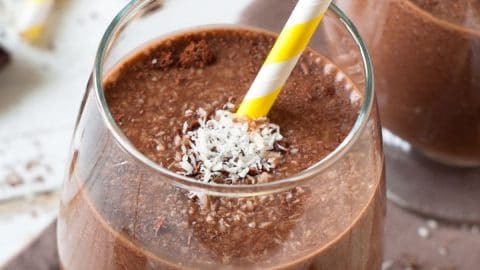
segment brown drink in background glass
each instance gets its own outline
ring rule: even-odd
[[[237,105],[253,80],[275,39],[273,34],[258,29],[262,26],[248,21],[238,26],[238,18],[248,3],[234,5],[221,0],[213,1],[220,12],[211,15],[208,7],[196,1],[169,1],[159,10],[141,17],[149,2],[132,2],[117,17],[108,30],[100,46],[94,71],[81,110],[72,145],[72,159],[64,188],[58,226],[58,240],[60,258],[63,269],[366,269],[380,269],[385,208],[383,158],[369,59],[361,40],[341,12],[333,6],[326,15],[323,26],[336,33],[329,40],[321,30],[317,32],[315,45],[304,54],[269,116],[271,122],[278,124],[288,144],[280,163],[266,178],[259,174],[251,178],[252,182],[230,183],[207,183],[176,174],[178,138],[184,123],[192,120],[200,107],[209,114],[230,101]],[[172,22],[171,13],[188,7],[196,9],[199,18],[177,18]],[[322,49],[332,45],[341,43],[334,53]],[[204,194],[207,199],[202,202],[192,194]]]
[[[336,0],[340,7],[344,9],[358,26],[371,51],[375,68],[382,125],[430,157],[445,164],[464,167],[480,167],[480,2],[475,0],[387,0],[383,1],[365,0]]]
[[[367,44],[372,56],[382,126],[386,128],[385,145],[390,198],[404,207],[435,217],[463,222],[480,223],[479,203],[480,180],[480,2],[475,0],[335,0],[339,7],[347,13],[358,27]]]

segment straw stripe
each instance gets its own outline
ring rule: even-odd
[[[251,86],[251,89],[259,89],[256,91],[249,91],[245,97],[245,99],[251,99],[256,98],[267,95],[271,92],[270,88],[275,90],[282,87],[285,83],[286,79],[297,63],[300,55],[298,55],[289,60],[275,64],[264,65],[261,69],[257,77]]]
[[[41,4],[49,2],[51,0],[30,0],[26,3],[29,4],[33,4],[33,5],[37,4]]]
[[[249,99],[248,102],[243,102],[239,109],[238,108],[237,114],[247,116],[254,119],[266,116],[270,110],[281,91],[283,87],[282,86],[272,92],[267,94],[263,96],[258,97]],[[256,110],[251,110],[252,106]]]
[[[21,35],[26,41],[33,42],[37,41],[42,35],[44,31],[46,22],[54,4],[54,0],[30,0],[26,2],[24,7],[24,11],[19,21],[19,30]]]
[[[308,44],[311,37],[315,31],[319,23],[323,19],[323,14],[305,23],[294,25],[290,27],[285,28],[280,35],[266,61],[266,64],[279,63],[288,60],[304,51]],[[290,42],[293,40],[297,40],[297,42]]]
[[[236,114],[253,118],[257,118],[266,116],[270,110],[303,52],[307,46],[318,25],[323,18],[326,11],[332,0],[300,0],[291,15],[289,19],[270,52],[264,64],[261,68],[239,108]]]
[[[24,39],[28,41],[33,42],[39,39],[44,31],[44,27],[41,25],[33,25],[27,29],[23,31],[22,31],[21,35]]]

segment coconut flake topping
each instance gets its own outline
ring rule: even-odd
[[[283,148],[278,142],[283,139],[279,126],[265,121],[250,121],[239,118],[227,110],[217,110],[213,116],[207,120],[207,113],[202,109],[197,109],[199,127],[191,131],[186,131],[187,124],[184,124],[182,146],[181,145],[182,157],[178,165],[183,170],[182,174],[192,176],[205,182],[209,182],[218,177],[233,183],[245,178],[249,175],[256,175],[262,172],[270,172],[275,166],[281,155],[274,149]],[[232,105],[227,103],[226,108],[231,109]]]

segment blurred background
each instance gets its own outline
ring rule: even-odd
[[[82,0],[77,1],[61,0],[51,1],[51,11],[40,8],[32,11],[30,4],[23,0],[0,0],[0,103],[0,266],[24,247],[48,225],[54,220],[58,207],[57,197],[64,173],[69,144],[81,99],[92,67],[96,49],[102,34],[116,12],[129,1],[123,0],[110,0],[106,1]],[[26,28],[40,21],[45,21],[45,27],[36,38],[35,33],[25,34]]]

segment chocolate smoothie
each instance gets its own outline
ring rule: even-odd
[[[213,196],[187,190],[176,186],[158,176],[140,173],[132,160],[120,161],[118,157],[124,155],[121,149],[113,150],[95,149],[103,154],[94,164],[75,153],[64,195],[67,204],[62,205],[59,227],[59,248],[63,269],[290,269],[369,270],[380,269],[382,258],[382,244],[384,209],[383,171],[368,163],[374,151],[359,152],[337,164],[338,168],[323,177],[284,191],[252,197]],[[151,160],[175,173],[183,174],[201,181],[200,170],[185,164],[182,155],[188,152],[185,134],[200,129],[199,119],[213,119],[220,109],[224,115],[236,110],[277,37],[269,33],[243,28],[215,28],[182,33],[152,43],[117,65],[104,81],[104,91],[111,113],[117,124],[135,147]],[[351,130],[360,110],[363,94],[327,59],[312,50],[306,50],[270,113],[268,119],[247,120],[249,128],[264,127],[276,138],[269,153],[270,166],[248,171],[244,177],[231,179],[224,175],[211,177],[211,182],[231,185],[269,183],[297,174],[312,166],[337,148]],[[88,173],[93,165],[108,168],[94,175]]]
[[[373,58],[382,124],[396,134],[411,143],[427,155],[450,165],[469,166],[480,166],[480,15],[480,2],[476,0],[387,0],[383,1],[369,0],[336,0],[338,4],[353,20],[366,40]]]

